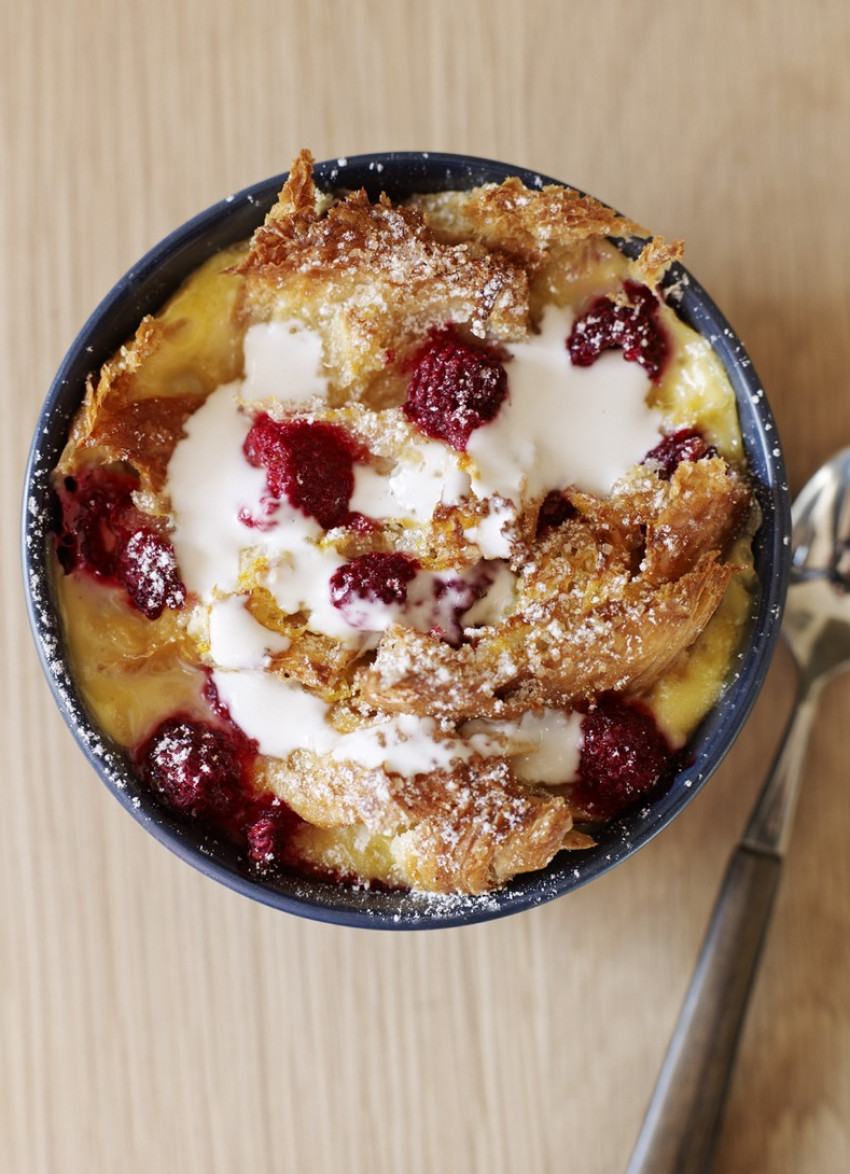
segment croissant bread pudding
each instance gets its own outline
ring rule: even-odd
[[[518,179],[404,201],[316,190],[310,154],[302,152],[266,221],[247,242],[213,256],[91,379],[52,480],[62,513],[55,540],[57,590],[75,676],[98,726],[124,750],[139,780],[170,810],[238,846],[246,871],[328,876],[349,883],[448,894],[482,894],[591,844],[598,825],[660,792],[687,760],[689,737],[718,698],[747,625],[755,587],[750,541],[758,519],[743,457],[734,393],[708,341],[680,321],[671,305],[669,267],[682,251],[595,201],[561,186],[525,187]]]

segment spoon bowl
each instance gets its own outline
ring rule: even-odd
[[[792,560],[783,634],[802,674],[811,679],[827,678],[850,667],[850,447],[838,453],[811,478],[795,502],[792,513]]]

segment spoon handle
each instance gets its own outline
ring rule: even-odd
[[[761,791],[743,839],[731,856],[680,1016],[676,1026],[626,1174],[707,1174],[749,997],[778,883],[819,688],[816,682],[804,681],[779,751]]]
[[[779,877],[781,858],[740,845],[731,857],[684,1004],[669,1047],[627,1174],[706,1174],[714,1137],[725,1098],[732,1063]]]

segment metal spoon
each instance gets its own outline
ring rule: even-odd
[[[707,1174],[741,1029],[791,830],[806,749],[821,688],[830,678],[850,666],[850,451],[848,447],[823,466],[806,485],[793,505],[792,570],[782,631],[799,671],[796,703],[781,745],[741,840],[730,860],[687,995],[626,1174]]]

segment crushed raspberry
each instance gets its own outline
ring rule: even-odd
[[[357,600],[402,605],[406,602],[408,585],[415,577],[419,568],[418,560],[399,552],[372,552],[357,557],[335,570],[330,580],[331,601],[337,608],[344,610]]]
[[[250,744],[239,732],[226,730],[203,721],[176,717],[167,719],[160,724],[138,753],[139,770],[143,778],[178,812],[196,815],[209,811],[223,811],[242,789],[244,769],[251,754]]]
[[[425,434],[444,441],[458,451],[464,451],[473,431],[495,417],[508,392],[507,376],[501,357],[494,349],[473,346],[465,342],[449,326],[432,332],[428,340],[414,357],[404,410],[409,419]]]
[[[358,511],[351,511],[346,518],[346,527],[353,532],[362,535],[366,535],[374,532],[380,529],[380,522],[373,518],[367,516]]]
[[[669,774],[673,764],[671,748],[648,711],[613,694],[605,694],[585,715],[582,722],[583,741],[579,767],[579,780],[572,799],[582,810],[592,817],[611,818],[650,791]]]
[[[280,822],[275,812],[266,812],[254,821],[247,829],[246,836],[249,856],[252,862],[261,868],[265,868],[277,860],[280,848],[281,831]]]
[[[226,708],[221,703],[211,681],[206,694],[215,717],[211,722],[178,714],[163,721],[133,754],[134,763],[141,778],[175,811],[183,816],[200,817],[211,830],[222,835],[244,853],[251,864],[265,872],[280,867],[284,861],[286,837],[298,818],[272,794],[256,792],[252,784],[252,766],[258,754],[258,747],[232,720]]]
[[[638,362],[654,382],[658,382],[669,358],[670,344],[668,334],[659,316],[659,301],[648,287],[630,279],[624,283],[623,288],[628,300],[622,303],[609,296],[598,297],[573,325],[567,344],[572,363],[578,366],[591,366],[605,349],[620,348],[627,360]]]
[[[165,608],[180,609],[187,599],[171,544],[151,526],[151,521],[133,504],[132,493],[137,487],[136,481],[126,473],[93,470],[76,477],[66,477],[58,492],[63,517],[57,545],[58,558],[66,573],[75,570],[86,571],[124,588],[131,604],[150,619],[156,619]]]
[[[376,552],[360,555],[337,569],[330,578],[330,598],[352,628],[370,631],[384,631],[389,620],[397,617],[399,612],[382,613],[380,607],[403,609],[405,624],[454,645],[459,645],[463,639],[462,617],[486,592],[493,581],[492,571],[486,567],[477,567],[449,577],[433,572],[422,572],[418,560],[400,552]]]
[[[269,532],[276,528],[277,524],[273,516],[277,503],[262,501],[263,514],[254,514],[246,507],[242,507],[237,514],[238,520],[249,529],[255,529],[260,532]]]
[[[488,568],[481,567],[468,574],[446,579],[437,578],[433,585],[433,598],[428,609],[431,614],[430,634],[455,647],[459,647],[464,641],[463,617],[486,593],[494,579]]]
[[[245,441],[244,454],[251,465],[266,468],[269,492],[279,501],[285,497],[295,508],[316,519],[325,530],[347,524],[349,517],[349,503],[354,490],[353,463],[365,455],[353,438],[343,428],[326,422],[303,419],[273,420],[265,413],[255,421]]]
[[[229,710],[222,700],[210,669],[206,667],[204,671],[205,679],[202,691],[202,696],[212,712],[220,718],[225,725],[233,724]]]
[[[115,578],[119,554],[119,535],[125,530],[125,519],[134,509],[131,495],[137,483],[127,475],[92,471],[76,477],[66,477],[58,491],[62,514],[57,553],[65,572],[77,569],[88,570],[105,579]]]
[[[223,828],[232,840],[245,850],[249,861],[256,871],[263,873],[279,870],[287,863],[287,843],[292,832],[301,821],[292,810],[273,794],[253,795],[242,808],[238,808],[236,818],[231,820],[231,826]]]
[[[706,442],[704,438],[698,431],[690,429],[682,429],[664,437],[661,442],[646,455],[643,462],[655,465],[660,478],[669,481],[681,461],[696,461],[717,456],[717,450]]]
[[[564,522],[576,516],[577,511],[565,492],[558,490],[552,490],[547,494],[542,503],[538,514],[537,527],[537,536],[541,535],[545,530],[559,526]]]

